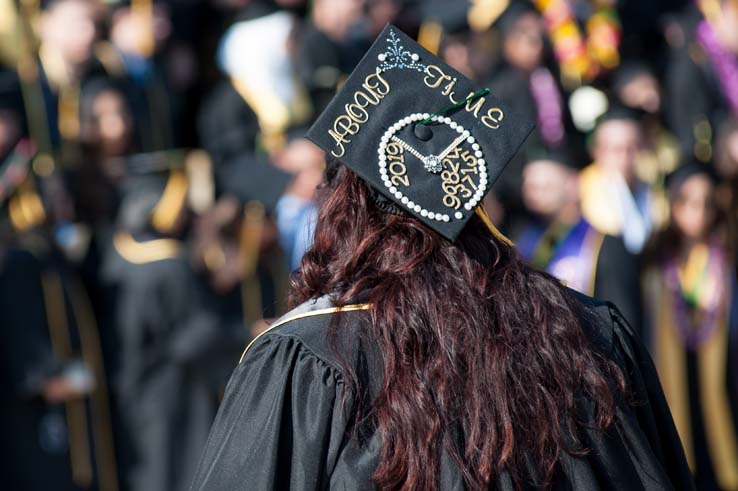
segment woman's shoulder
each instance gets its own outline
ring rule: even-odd
[[[358,340],[360,326],[364,325],[363,320],[367,319],[367,311],[371,308],[370,304],[359,303],[336,306],[330,297],[326,296],[309,300],[291,310],[271,324],[267,329],[251,341],[244,351],[240,363],[253,358],[266,346],[293,346],[336,370],[340,366],[335,343],[340,343],[342,355],[349,355],[361,349]],[[331,334],[331,328],[339,322],[344,326],[349,326],[351,329],[341,329],[339,334]]]
[[[609,357],[622,366],[635,356],[636,352],[640,352],[642,347],[639,337],[633,328],[628,323],[615,304],[605,301],[590,297],[574,290],[568,292],[573,296],[580,306],[579,315],[585,333],[597,350],[603,354]]]

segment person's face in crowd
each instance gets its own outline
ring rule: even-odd
[[[21,130],[19,118],[17,114],[10,110],[0,109],[0,158],[8,154],[18,139],[21,135]]]
[[[624,105],[633,108],[640,109],[648,113],[653,114],[658,113],[661,108],[661,94],[658,80],[651,74],[647,72],[642,72],[634,77],[619,90],[618,96]]]
[[[721,13],[715,18],[714,26],[718,37],[723,47],[738,55],[738,1],[734,0],[723,0],[721,6]]]
[[[393,23],[399,14],[400,12],[400,3],[396,0],[371,0],[368,5],[368,17],[372,27],[372,31],[377,34],[382,30],[387,23]]]
[[[85,0],[59,0],[50,7],[43,15],[41,25],[41,33],[42,41],[57,50],[66,63],[73,65],[81,65],[90,59],[94,43],[97,37],[97,26],[99,10],[93,2]]]
[[[170,15],[168,9],[161,5],[155,5],[152,11],[152,16],[151,20],[136,14],[129,8],[120,8],[113,14],[110,35],[111,40],[117,48],[126,53],[145,57],[149,56],[164,44],[171,34],[172,29]]]
[[[461,39],[449,39],[444,45],[442,49],[441,56],[446,63],[453,68],[470,78],[474,79],[475,77],[471,62],[470,43],[462,41]]]
[[[349,31],[363,15],[364,0],[316,0],[313,5],[312,15],[312,19],[316,28],[331,38],[338,41],[345,40],[348,36]]]
[[[540,216],[550,219],[556,218],[568,205],[576,202],[578,198],[577,179],[576,172],[559,162],[548,160],[535,160],[527,164],[523,171],[523,182],[522,191],[524,203],[528,210]]]
[[[641,145],[640,130],[638,122],[627,120],[610,120],[602,123],[596,130],[593,154],[596,163],[606,171],[618,173],[627,181],[631,181],[634,177],[636,156]]]
[[[95,96],[92,106],[92,119],[90,131],[85,137],[89,142],[97,145],[104,157],[119,156],[126,152],[130,145],[132,134],[132,118],[126,102],[122,94],[115,90],[104,90]]]
[[[503,45],[503,53],[508,63],[515,67],[524,71],[529,72],[533,70],[541,64],[543,55],[543,29],[542,22],[539,16],[532,12],[524,14],[520,17],[505,38]]]
[[[673,222],[677,229],[685,238],[695,241],[706,238],[715,220],[716,211],[714,201],[715,186],[708,176],[697,174],[688,178],[679,188],[673,198],[671,210]]]

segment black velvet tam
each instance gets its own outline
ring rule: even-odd
[[[514,107],[483,91],[467,78],[423,48],[394,26],[388,25],[383,31],[309,132],[308,137],[332,156],[344,163],[378,191],[449,240],[455,240],[486,194],[533,128],[533,123],[516,115]]]

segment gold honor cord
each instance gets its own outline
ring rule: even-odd
[[[443,34],[443,28],[439,22],[435,21],[427,21],[422,23],[419,29],[418,38],[417,40],[419,44],[430,52],[435,55],[438,54]]]
[[[495,239],[507,245],[508,246],[513,247],[514,243],[501,232],[497,229],[489,217],[484,208],[483,205],[479,205],[475,211],[476,215],[480,218]]]
[[[369,310],[372,308],[372,304],[352,304],[341,307],[335,307],[316,310],[293,315],[285,318],[276,322],[254,338],[247,346],[243,352],[239,362],[239,364],[243,361],[246,354],[253,344],[261,337],[273,330],[287,323],[297,320],[314,316],[353,311],[365,310]]]
[[[262,308],[263,300],[260,279],[257,273],[262,239],[264,233],[266,212],[264,206],[255,200],[245,204],[239,240],[239,251],[242,267],[241,293],[242,301],[242,314],[245,325],[250,329],[253,324],[263,317]]]
[[[93,479],[93,473],[91,453],[89,446],[88,424],[84,399],[74,399],[64,402],[69,436],[69,450],[73,482],[84,487],[91,486]],[[63,288],[59,274],[53,271],[45,271],[41,277],[41,282],[52,350],[63,362],[71,359],[73,355]]]
[[[173,258],[179,256],[182,249],[181,244],[177,241],[173,239],[158,239],[149,241],[141,242],[136,241],[130,234],[122,232],[117,232],[113,239],[113,244],[116,251],[121,257],[130,263],[135,264],[145,264],[161,260]]]
[[[151,223],[156,230],[161,233],[170,233],[175,227],[187,197],[188,185],[186,174],[181,170],[173,170],[171,172],[161,198],[152,212]]]
[[[95,376],[96,384],[94,391],[90,395],[90,404],[92,424],[93,447],[100,491],[118,491],[118,485],[117,466],[111,419],[110,403],[105,374],[104,363],[98,327],[89,297],[82,284],[73,280],[70,286],[70,302],[79,333],[82,357],[86,365],[92,369]]]
[[[590,236],[586,238],[585,247],[592,247],[594,251],[591,258],[593,263],[591,267],[590,284],[590,288],[586,295],[594,296],[597,277],[597,266],[599,257],[603,243],[604,243],[605,235],[592,228],[590,231]]]

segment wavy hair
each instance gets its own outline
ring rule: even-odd
[[[577,399],[583,396],[593,401],[596,426],[605,430],[614,417],[616,392],[624,387],[621,370],[593,349],[580,324],[578,303],[556,279],[523,265],[514,248],[495,240],[475,216],[453,244],[410,216],[392,214],[378,209],[375,198],[362,180],[342,165],[329,166],[327,180],[319,192],[320,209],[313,243],[292,279],[291,302],[295,304],[329,293],[340,306],[358,298],[373,303],[369,333],[378,345],[383,361],[383,382],[377,395],[364,409],[382,437],[382,447],[374,478],[379,489],[437,490],[441,454],[445,450],[458,466],[469,489],[487,489],[505,471],[518,487],[534,478],[541,485],[551,484],[563,453],[582,455],[587,451],[578,438]],[[366,393],[353,367],[344,364],[344,376],[357,394]]]

